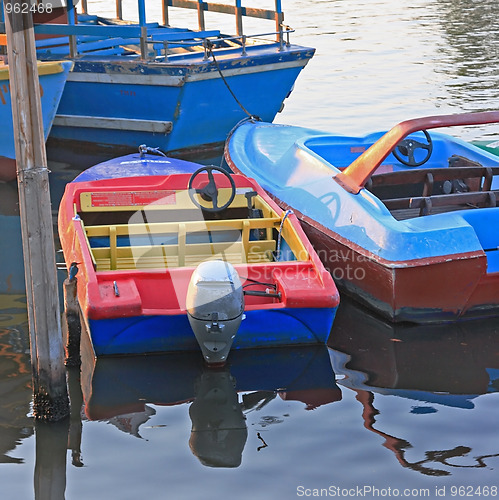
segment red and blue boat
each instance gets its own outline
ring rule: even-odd
[[[151,154],[143,147],[139,153],[117,158],[97,165],[83,172],[67,186],[60,205],[58,227],[66,265],[71,277],[76,273],[78,301],[96,356],[138,354],[199,349],[197,339],[208,363],[224,363],[230,349],[325,343],[330,333],[339,298],[334,282],[324,267],[292,212],[280,209],[253,180],[241,175],[232,175],[216,167],[205,167],[192,163]]]
[[[347,137],[296,127],[251,121],[241,124],[226,143],[226,159],[232,170],[253,177],[283,209],[293,208],[307,235],[340,289],[392,321],[423,323],[499,315],[499,234],[495,228],[499,226],[499,156],[450,135],[427,130],[442,127],[481,125],[499,122],[499,111],[418,118],[400,123],[387,132],[363,137]]]

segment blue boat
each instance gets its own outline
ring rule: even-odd
[[[0,130],[0,182],[13,181],[16,177],[15,150],[11,101],[10,95],[9,64],[0,64],[0,121],[1,125]],[[44,135],[46,140],[50,131],[63,90],[67,78],[73,63],[67,60],[62,62],[42,62],[38,64],[38,71],[40,84],[42,115]]]
[[[83,12],[78,14],[76,23],[73,2],[69,0],[67,9],[53,8],[51,14],[34,13],[37,56],[42,60],[66,58],[75,61],[75,68],[68,80],[50,136],[50,146],[85,152],[89,150],[106,152],[109,158],[134,151],[142,144],[158,147],[170,156],[180,156],[221,153],[228,133],[242,119],[250,115],[269,121],[280,111],[300,72],[314,54],[314,49],[291,44],[289,40],[291,29],[283,25],[284,16],[279,0],[275,1],[275,10],[256,9],[243,6],[240,0],[231,5],[184,0],[164,0],[162,24],[146,21],[145,0],[137,0],[139,23],[123,22],[121,4],[118,0],[117,19],[109,19],[87,13],[86,2],[82,3]],[[228,35],[206,27],[204,16],[206,11],[233,14],[236,34]],[[168,6],[198,10],[199,30],[172,27],[173,15],[169,13]],[[263,20],[262,31],[254,35],[243,32],[243,20],[251,16]]]
[[[240,175],[231,175],[217,167],[204,167],[190,162],[158,156],[147,152],[142,148],[140,153],[112,159],[86,170],[67,186],[60,205],[58,225],[61,244],[70,278],[76,275],[79,305],[96,356],[153,353],[201,349],[206,363],[224,363],[231,349],[325,343],[329,335],[339,299],[334,282],[303,233],[298,220],[292,213],[279,209],[254,181]]]
[[[429,134],[427,129],[499,122],[499,111],[456,115],[425,117],[400,123],[387,132],[364,137],[337,136],[307,129],[252,121],[238,126],[226,144],[226,160],[233,171],[253,177],[284,209],[291,207],[298,216],[307,235],[340,289],[392,321],[407,321],[419,323],[454,320],[465,317],[497,316],[499,312],[499,232],[490,229],[499,225],[498,193],[499,157],[493,154],[449,135],[433,132]]]

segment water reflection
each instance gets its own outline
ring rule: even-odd
[[[497,60],[499,53],[499,5],[495,0],[478,2],[467,2],[463,0],[439,0],[438,4],[441,17],[442,42],[440,48],[441,59],[436,61],[436,71],[441,72],[449,76],[445,86],[451,100],[462,103],[461,109],[468,111],[490,109],[494,108],[499,98],[499,90],[497,84],[498,71]],[[485,139],[489,134],[493,138],[499,131],[496,125],[493,132],[482,127],[481,131]]]
[[[215,467],[237,467],[241,464],[243,451],[247,438],[247,428],[243,411],[243,405],[239,401],[238,395],[235,389],[236,383],[229,370],[207,370],[196,380],[195,397],[189,409],[189,413],[192,423],[191,435],[189,445],[191,450],[198,458],[203,465]]]
[[[20,225],[18,212],[17,193],[15,185],[0,182],[0,230],[3,235],[0,239],[0,463],[20,463],[24,461],[9,454],[19,445],[21,440],[33,434],[32,423],[28,416],[32,394],[31,387],[31,374],[29,354],[29,344],[24,279],[22,257],[18,258],[21,246]]]
[[[140,427],[148,421],[155,411],[150,405],[172,405],[188,404],[191,423],[190,449],[203,465],[213,467],[237,467],[241,465],[243,451],[248,435],[245,414],[256,409],[261,410],[276,398],[303,402],[306,409],[312,409],[341,399],[341,393],[336,384],[328,351],[325,346],[233,351],[229,363],[221,369],[207,368],[198,352],[122,358],[89,359],[84,355],[81,376],[85,415],[90,420],[106,420],[124,432],[140,437]],[[76,439],[73,443],[73,451],[79,450],[80,444]],[[266,445],[261,436],[257,436],[262,444]]]
[[[30,410],[30,404],[32,395],[31,384],[31,373],[29,357],[29,345],[27,335],[27,318],[25,308],[24,295],[0,295],[0,464],[7,463],[23,463],[22,459],[12,456],[11,452],[20,444],[21,440],[33,434],[31,418],[26,417]]]
[[[461,423],[447,421],[445,409],[472,410],[476,408],[476,401],[479,396],[499,391],[499,324],[495,321],[477,321],[448,325],[421,326],[417,325],[405,326],[388,324],[346,299],[340,308],[329,344],[335,372],[341,377],[339,384],[356,392],[356,399],[362,406],[362,420],[364,428],[384,438],[383,446],[392,451],[400,465],[430,476],[451,476],[451,468],[476,468],[487,467],[488,459],[498,457],[499,453],[483,453],[466,444],[458,444],[437,450],[431,449],[439,441],[469,442],[474,438],[470,433],[459,435],[453,432],[452,422],[457,428]],[[389,429],[397,426],[389,422],[385,432],[378,421],[387,422],[385,417],[390,415],[377,406],[385,403],[383,396],[395,396],[407,400],[410,406],[408,412],[414,425],[404,425],[404,431],[410,438],[400,437]],[[424,454],[424,458],[416,460],[407,458],[409,449],[412,456]],[[437,429],[444,424],[445,432],[436,433],[432,425]],[[487,419],[482,419],[482,433],[488,424]],[[420,416],[425,416],[425,423],[420,420]],[[446,420],[442,425],[441,418]]]

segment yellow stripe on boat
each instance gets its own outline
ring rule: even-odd
[[[38,62],[38,72],[39,76],[62,73],[64,70],[62,62],[53,62],[47,61],[49,62]],[[4,80],[5,81],[9,80],[9,64],[2,66],[0,64],[0,81]]]

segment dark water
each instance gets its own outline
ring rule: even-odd
[[[31,394],[28,335],[15,187],[0,184],[0,418],[0,499],[59,499],[216,498],[235,496],[242,499],[293,498],[300,496],[409,496],[425,498],[475,496],[497,497],[499,484],[499,324],[498,320],[431,327],[396,327],[386,324],[343,299],[328,347],[235,353],[226,371],[205,373],[197,355],[159,356],[149,360],[108,360],[69,376],[72,404],[71,420],[55,425],[35,425],[30,415]],[[494,0],[333,1],[289,0],[284,3],[286,22],[295,28],[294,42],[317,47],[317,55],[304,70],[277,121],[344,133],[360,134],[385,129],[404,119],[431,114],[499,108],[499,4]],[[59,157],[51,163],[53,204],[56,208],[64,185],[76,172]],[[499,130],[465,128],[458,133],[465,138],[499,138]],[[113,7],[111,2],[97,2],[102,12]]]

